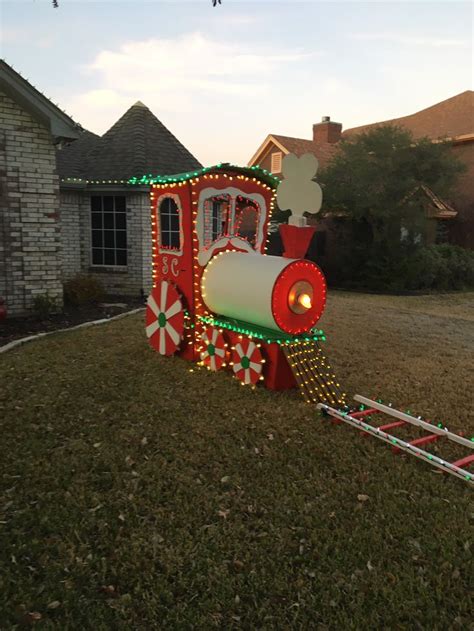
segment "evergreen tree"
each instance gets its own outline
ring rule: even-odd
[[[441,197],[449,198],[458,176],[466,167],[449,151],[449,143],[433,143],[428,137],[415,141],[410,132],[397,126],[385,125],[340,142],[339,150],[329,165],[322,171],[319,179],[324,190],[322,214],[342,215],[341,225],[344,236],[340,243],[343,254],[341,261],[341,276],[358,282],[363,278],[389,278],[392,273],[401,272],[403,260],[423,245],[425,222],[424,201],[417,192],[422,184]]]

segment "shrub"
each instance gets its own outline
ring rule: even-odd
[[[464,289],[474,289],[474,252],[454,245],[443,244],[441,245],[422,246],[412,250],[400,248],[399,250],[378,248],[372,246],[365,249],[353,246],[342,259],[338,274],[335,278],[335,284],[344,287],[379,291],[396,292],[410,290],[441,290],[448,291]]]
[[[434,289],[449,290],[470,289],[474,288],[474,252],[454,245],[445,244],[428,246],[420,249],[409,262],[406,283],[408,289]]]
[[[70,304],[77,306],[97,302],[103,299],[105,293],[104,288],[100,280],[93,276],[84,274],[78,274],[64,284],[64,299]]]
[[[39,295],[36,295],[33,300],[33,311],[36,316],[43,319],[49,317],[51,314],[59,311],[59,304],[57,299],[48,295],[47,293]]]

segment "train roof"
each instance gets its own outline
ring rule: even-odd
[[[221,163],[212,166],[194,170],[188,172],[168,175],[156,175],[148,174],[138,177],[133,177],[128,180],[128,184],[141,186],[149,184],[161,184],[187,181],[201,176],[207,174],[217,174],[222,172],[256,178],[275,189],[278,184],[281,180],[265,169],[263,169],[258,166],[242,167],[228,163]]]

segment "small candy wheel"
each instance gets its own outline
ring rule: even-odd
[[[212,326],[208,326],[201,336],[202,348],[200,355],[202,361],[210,370],[215,371],[219,370],[224,364],[227,344],[225,342],[223,334],[216,328]]]
[[[147,300],[146,319],[146,334],[152,347],[162,355],[171,355],[175,353],[182,339],[184,327],[184,313],[182,301],[175,286],[162,279],[152,291]]]
[[[261,377],[262,367],[264,361],[259,348],[252,340],[245,339],[236,344],[232,354],[233,367],[234,375],[245,385],[251,384],[255,385]]]

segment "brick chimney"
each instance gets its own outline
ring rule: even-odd
[[[342,124],[331,121],[329,116],[323,116],[321,123],[313,125],[313,141],[319,144],[331,143],[330,144],[336,143],[341,139]]]

